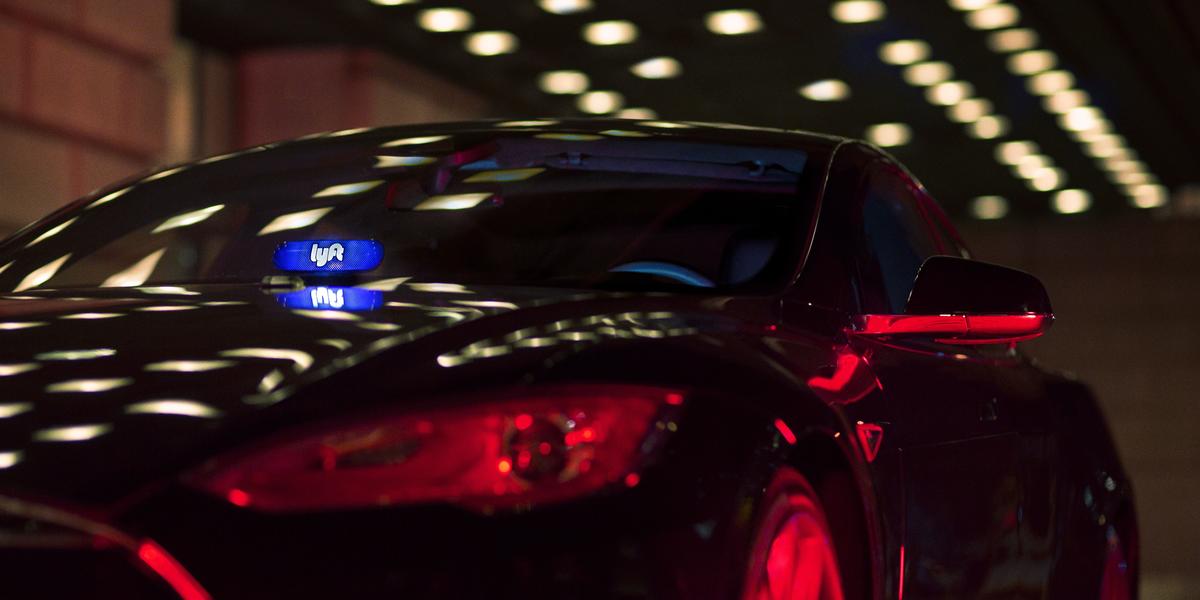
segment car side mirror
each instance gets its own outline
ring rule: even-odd
[[[861,335],[878,336],[931,337],[941,342],[960,344],[1009,344],[1034,338],[1046,333],[1053,321],[1053,312],[1045,287],[1037,278],[1025,272],[997,265],[950,256],[932,256],[924,262],[918,272],[903,315],[859,315],[853,332]]]

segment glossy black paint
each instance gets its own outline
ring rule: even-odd
[[[927,315],[958,313],[991,314],[1053,313],[1050,299],[1043,285],[1032,275],[1011,268],[950,256],[933,256],[925,260],[914,282],[905,310],[906,314]]]
[[[824,148],[825,185],[814,230],[795,232],[811,247],[792,285],[773,294],[734,296],[503,287],[433,289],[397,283],[379,308],[338,321],[286,309],[271,290],[255,285],[190,285],[174,291],[103,289],[33,291],[0,300],[0,321],[43,323],[34,327],[1,331],[0,365],[37,364],[37,368],[0,377],[0,403],[29,403],[29,409],[0,420],[0,450],[21,450],[22,461],[0,472],[0,494],[69,509],[163,545],[217,598],[309,597],[734,598],[740,586],[756,504],[775,469],[791,465],[812,480],[829,512],[849,598],[1096,597],[1109,530],[1135,543],[1132,492],[1095,401],[1084,385],[1039,367],[1013,348],[953,346],[923,339],[866,339],[847,332],[855,314],[895,312],[863,224],[864,173],[886,173],[913,194],[936,255],[970,256],[917,181],[884,153],[862,143],[806,134],[694,126],[667,130],[674,139],[766,140]],[[391,507],[299,515],[276,515],[240,508],[186,486],[184,476],[209,459],[294,427],[400,407],[438,406],[464,401],[492,389],[516,389],[563,382],[612,382],[680,387],[690,394],[678,430],[632,490],[617,486],[580,501],[486,516],[446,506]],[[48,589],[30,562],[66,570],[72,563],[18,549],[26,563],[0,562],[0,569],[30,595]],[[216,411],[208,418],[128,412],[131,404],[170,397],[199,401]],[[39,430],[83,423],[110,427],[103,435],[77,443],[38,441]],[[85,565],[71,575],[94,596],[124,597],[129,591]],[[237,364],[207,372],[146,371],[150,362],[231,359]],[[49,392],[48,387],[68,380],[132,380],[99,392]],[[595,133],[615,126],[612,121],[567,121],[538,132]],[[555,340],[544,345],[483,353],[519,332]],[[48,352],[104,348],[116,353],[79,360],[47,359]],[[488,124],[403,129],[423,136]],[[784,421],[799,439],[790,445],[773,423]],[[67,318],[92,312],[120,315],[101,319]],[[882,434],[877,449],[867,434],[872,425]]]

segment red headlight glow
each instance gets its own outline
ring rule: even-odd
[[[627,386],[570,386],[497,397],[462,406],[380,416],[287,437],[264,448],[215,463],[191,480],[199,487],[236,505],[268,511],[315,510],[420,503],[451,503],[479,510],[538,504],[583,496],[615,482],[638,480],[637,471],[662,434],[653,426],[656,419],[668,420],[684,399],[677,391]]]

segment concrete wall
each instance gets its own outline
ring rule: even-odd
[[[174,34],[174,2],[163,0],[0,0],[0,232],[11,230],[104,183],[133,174],[152,164],[164,146],[163,130],[165,83],[157,67],[170,50]]]
[[[486,99],[421,70],[372,51],[349,48],[275,49],[231,57],[205,50],[175,37],[174,4],[171,0],[0,0],[0,235],[4,235],[94,189],[153,166],[221,153],[238,147],[299,136],[314,132],[380,125],[468,119],[485,115],[489,109]]]
[[[1095,220],[1086,218],[1048,219],[1038,223],[963,223],[963,233],[978,258],[1021,268],[1039,276],[1048,287],[1057,317],[1054,327],[1043,339],[1027,344],[1033,354],[1049,366],[1072,371],[1092,385],[1102,402],[1126,466],[1134,480],[1143,535],[1143,565],[1147,575],[1144,598],[1195,598],[1200,583],[1200,387],[1200,220]]]

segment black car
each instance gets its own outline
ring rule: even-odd
[[[356,130],[261,146],[166,169],[84,197],[0,243],[0,570],[5,597],[358,598],[700,598],[744,600],[874,598],[1132,598],[1136,587],[1137,533],[1131,489],[1094,398],[1082,383],[1038,367],[1015,346],[1047,330],[1053,315],[1043,286],[1029,274],[973,260],[946,217],[913,176],[887,154],[863,142],[815,134],[713,124],[616,120],[532,120]]]

